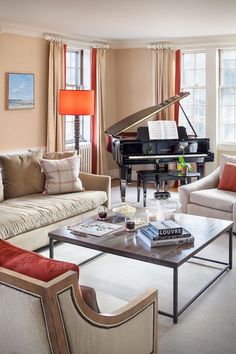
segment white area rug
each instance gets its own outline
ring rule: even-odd
[[[174,325],[171,319],[160,315],[158,328],[159,342],[159,354],[236,354],[236,340],[235,332],[236,316],[236,270],[235,265],[232,270],[228,272],[219,279],[179,317],[178,325]],[[172,311],[172,270],[151,264],[111,255],[106,255],[80,267],[80,283],[86,285],[94,287],[98,292],[98,298],[104,311],[108,313],[134,298],[150,287],[157,288],[159,292],[159,308],[165,311]],[[216,274],[218,265],[208,267],[191,263],[187,263],[179,268],[179,302],[181,306]],[[58,244],[55,248],[55,258],[76,263],[80,263],[98,253],[92,250],[68,244]],[[225,261],[228,255],[228,236],[224,235],[209,246],[202,252],[203,256]],[[136,203],[136,188],[127,188],[127,202]],[[112,189],[112,200],[115,205],[120,203],[118,187]],[[147,206],[156,206],[156,201],[153,197],[153,190],[149,189],[148,194],[148,201]],[[48,249],[44,249],[40,253],[48,256]],[[172,199],[179,199],[177,194],[172,195]],[[236,255],[236,242],[234,248],[234,260]],[[117,303],[117,296],[120,300]]]

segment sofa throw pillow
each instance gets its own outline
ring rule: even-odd
[[[37,193],[42,193],[44,185],[44,175],[41,170],[39,159],[43,155],[39,152],[33,152],[35,153],[15,154],[0,154],[0,163],[2,168],[2,172],[4,191],[4,198],[7,199]]]
[[[71,151],[57,152],[45,152],[43,155],[43,159],[47,159],[54,160],[63,159],[76,156],[77,155],[77,151],[75,150]]]
[[[220,163],[220,177],[221,177],[223,172],[225,163],[230,162],[228,163],[236,164],[236,156],[231,156],[226,154],[222,154],[221,156]]]
[[[44,193],[47,194],[55,194],[75,192],[82,191],[83,189],[81,180],[79,178],[80,156],[79,156],[58,160],[53,160],[41,159],[40,162],[44,173],[46,178],[45,184],[45,188]]]
[[[219,182],[218,189],[232,191],[232,192],[236,192],[236,164],[228,163],[229,162],[225,163],[222,175]]]
[[[2,181],[2,172],[0,168],[0,201],[1,203],[4,199],[3,182]]]

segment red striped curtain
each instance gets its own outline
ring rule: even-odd
[[[93,47],[92,52],[91,72],[91,89],[94,90],[95,95],[94,106],[95,104],[94,111],[94,115],[91,119],[91,132],[92,152],[92,173],[96,174],[97,172],[97,142],[98,144],[97,137],[97,124],[96,105],[96,94],[97,90],[96,83],[96,65],[97,49]]]

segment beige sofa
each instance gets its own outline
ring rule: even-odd
[[[179,195],[181,206],[181,212],[191,214],[222,219],[230,220],[234,220],[233,232],[236,233],[236,193],[231,191],[225,190],[221,190],[217,188],[223,171],[224,165],[227,162],[236,163],[236,158],[228,155],[222,155],[221,160],[220,166],[213,172],[207,176],[197,181],[190,184],[179,187]]]
[[[4,186],[4,173],[3,176],[3,182],[0,173],[0,237],[26,249],[35,250],[48,244],[48,232],[56,229],[61,226],[74,224],[83,219],[96,213],[98,206],[103,204],[109,207],[110,203],[110,199],[111,181],[109,176],[103,176],[84,173],[80,173],[79,176],[85,191],[53,195],[47,195],[40,193],[25,194],[24,189],[25,185],[20,185],[23,195],[13,198],[3,199]],[[29,183],[29,177],[22,179],[19,171],[18,175],[25,184]],[[14,180],[7,184],[13,189]],[[18,160],[20,166],[22,166],[22,159]],[[29,176],[28,165],[26,171]],[[5,180],[6,182],[8,177],[6,173]],[[34,179],[34,191],[36,178]]]

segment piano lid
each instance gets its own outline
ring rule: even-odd
[[[187,92],[180,92],[180,93],[176,95],[169,98],[163,102],[155,106],[149,107],[135,113],[127,117],[116,123],[106,130],[105,133],[110,135],[115,136],[129,129],[143,121],[160,112],[170,106],[176,103],[185,97],[186,97],[191,93]]]

